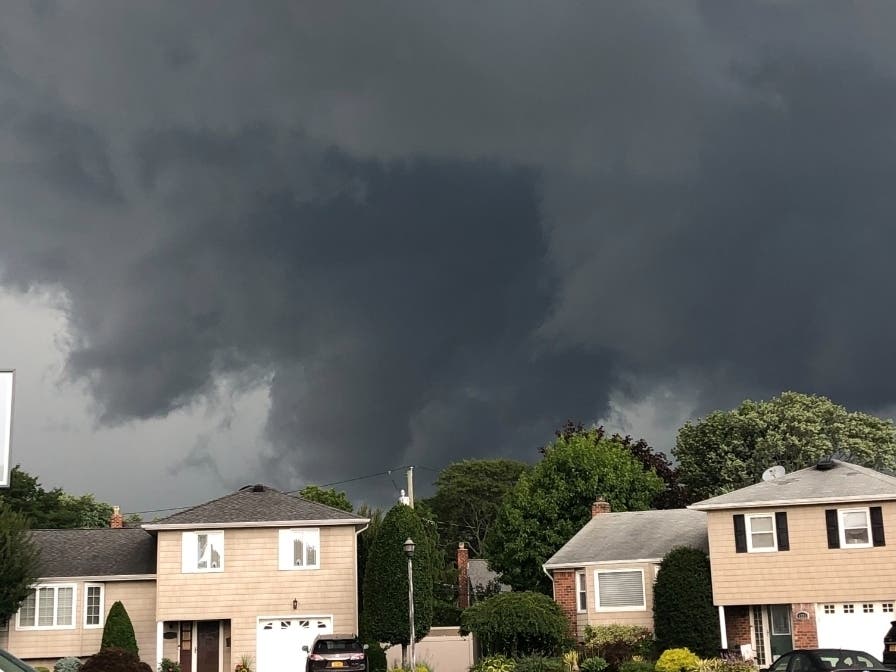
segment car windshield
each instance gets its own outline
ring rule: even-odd
[[[362,652],[363,650],[359,640],[355,639],[323,639],[316,642],[313,653],[319,654],[334,653],[349,653]]]
[[[33,668],[32,668],[14,656],[5,651],[0,648],[0,672],[34,672]]]
[[[815,652],[817,657],[822,661],[824,667],[828,669],[862,669],[883,668],[882,663],[869,654],[861,651],[843,650],[819,650]]]

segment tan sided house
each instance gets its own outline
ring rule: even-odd
[[[318,634],[358,631],[356,537],[369,520],[257,484],[135,529],[51,530],[34,532],[42,553],[41,580],[0,639],[6,649],[35,664],[51,664],[61,656],[87,656],[98,650],[105,615],[114,601],[121,599],[135,626],[141,658],[154,668],[164,656],[181,663],[184,672],[228,672],[245,655],[253,660],[256,672],[304,669],[302,647]]]
[[[896,564],[891,544],[896,542],[896,478],[841,461],[832,460],[697,503],[688,508],[706,513],[715,604],[719,606],[723,648],[735,649],[749,643],[760,666],[768,665],[779,655],[794,648],[823,647],[861,649],[881,658],[884,638],[893,619],[896,600]]]
[[[544,564],[544,569],[553,579],[554,597],[574,626],[577,641],[582,641],[586,624],[627,624],[640,625],[653,629],[653,586],[660,563],[665,555],[675,547],[686,546],[707,551],[706,516],[703,512],[683,509],[612,513],[608,504],[600,499],[592,507],[592,519]]]

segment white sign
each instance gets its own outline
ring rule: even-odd
[[[0,487],[4,488],[9,487],[10,471],[10,451],[12,436],[13,402],[14,380],[15,371],[0,371]]]

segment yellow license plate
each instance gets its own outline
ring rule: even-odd
[[[343,666],[343,662],[341,661],[332,661],[331,666],[331,667],[336,668],[342,668]]]

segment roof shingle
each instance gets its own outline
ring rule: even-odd
[[[662,559],[672,548],[686,546],[708,551],[708,544],[705,513],[686,509],[661,510],[611,513],[602,513],[595,516],[544,564],[546,568],[588,563]]]
[[[327,521],[336,524],[344,524],[366,522],[366,520],[356,515],[328,506],[283,493],[267,486],[258,485],[245,487],[236,492],[206,503],[198,505],[145,525],[144,529],[163,529],[167,526],[206,525],[227,524],[275,522]]]
[[[100,528],[96,529],[60,529],[32,530],[31,535],[40,552],[39,569],[38,574],[40,578],[68,577],[81,577],[156,574],[156,539],[143,529],[129,528]]]

